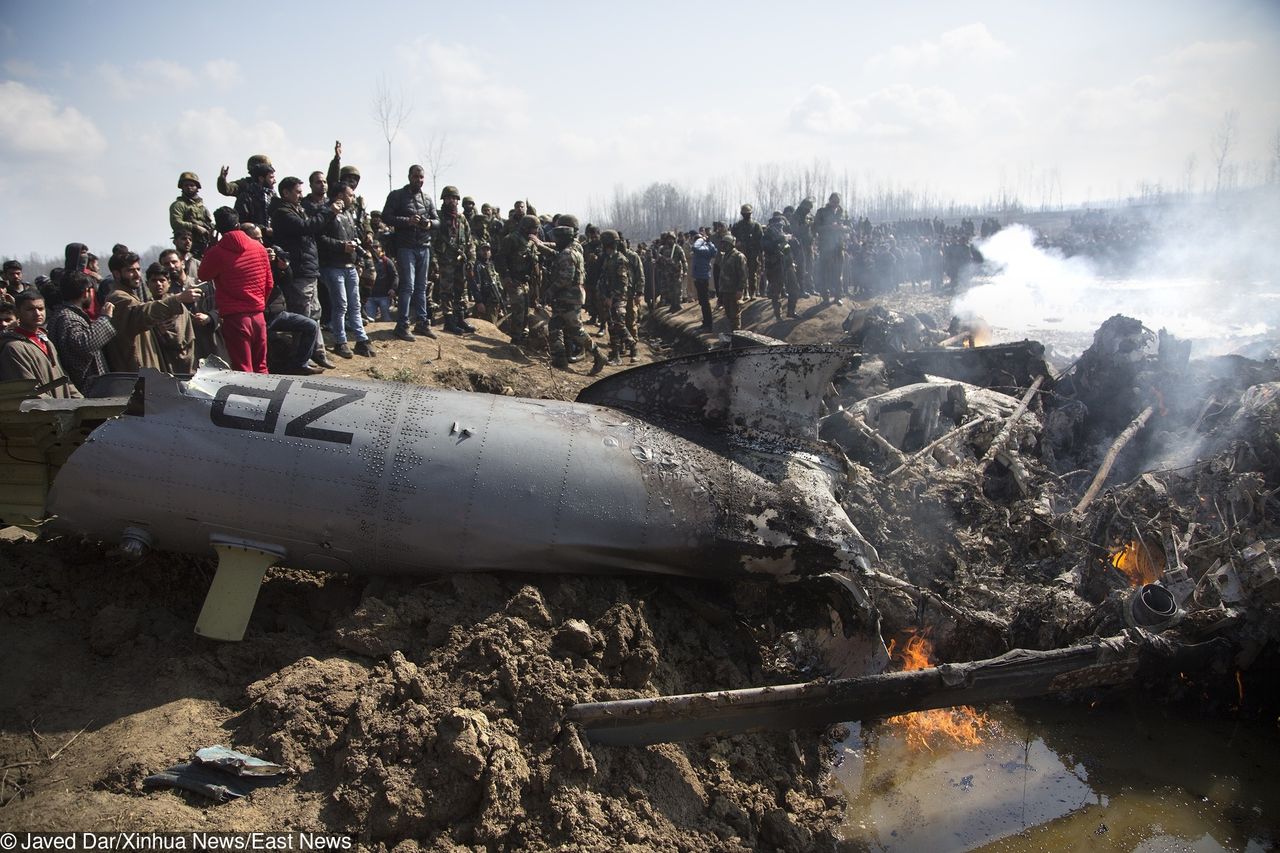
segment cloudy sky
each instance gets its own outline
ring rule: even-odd
[[[326,2],[184,4],[0,0],[0,255],[59,254],[66,241],[84,241],[103,256],[117,240],[139,248],[168,240],[167,211],[181,170],[200,173],[211,209],[222,202],[213,185],[221,164],[240,177],[250,153],[268,152],[282,177],[326,166],[336,138],[365,176],[361,191],[377,206],[387,190],[387,150],[371,108],[380,77],[413,108],[393,147],[394,183],[401,186],[408,164],[426,159],[432,138],[444,140],[445,181],[504,208],[525,195],[545,211],[588,211],[619,187],[635,188],[660,179],[695,188],[765,163],[827,163],[862,183],[927,188],[940,197],[979,202],[1005,187],[1035,205],[1049,183],[1068,204],[1132,193],[1139,180],[1202,184],[1212,172],[1210,142],[1228,109],[1240,115],[1232,156],[1242,176],[1264,175],[1280,129],[1280,3],[1270,0],[1092,2],[740,2],[714,5],[614,2],[571,4]]]

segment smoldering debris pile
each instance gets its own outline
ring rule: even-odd
[[[1051,649],[1136,626],[1190,643],[1221,637],[1233,652],[1210,671],[1184,674],[1165,691],[1223,707],[1275,700],[1265,672],[1274,672],[1280,615],[1280,371],[1275,364],[1234,356],[1192,359],[1190,345],[1117,314],[1097,329],[1092,346],[1061,375],[1049,368],[1036,341],[975,348],[972,333],[943,332],[924,321],[874,309],[851,317],[845,328],[865,352],[860,366],[836,381],[820,435],[844,449],[853,470],[846,511],[881,555],[878,569],[894,583],[870,581],[888,635],[909,629],[930,631],[938,653],[946,660],[977,659],[1016,647]]]

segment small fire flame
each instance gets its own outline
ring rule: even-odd
[[[933,743],[941,739],[949,739],[958,745],[970,747],[983,743],[983,735],[997,729],[997,724],[987,716],[968,706],[951,707],[910,713],[887,718],[886,723],[903,731],[909,746],[914,749],[924,748],[932,751]],[[890,657],[900,662],[902,671],[920,670],[931,666],[932,646],[926,635],[910,632],[900,652],[896,652],[897,640],[891,640],[888,647]]]
[[[1141,540],[1132,540],[1112,551],[1110,561],[1112,566],[1128,579],[1131,585],[1135,587],[1154,582],[1159,579],[1161,572],[1151,547]]]

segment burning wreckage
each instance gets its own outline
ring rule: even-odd
[[[114,542],[132,556],[150,549],[218,555],[218,568],[196,627],[202,636],[233,641],[243,636],[265,570],[277,562],[312,571],[423,574],[502,570],[589,573],[643,572],[711,578],[770,577],[783,586],[820,585],[830,623],[808,633],[808,682],[720,692],[579,703],[564,714],[597,743],[645,743],[772,727],[791,728],[1145,680],[1169,697],[1215,698],[1274,668],[1280,621],[1280,538],[1274,510],[1280,485],[1280,369],[1236,356],[1190,360],[1190,346],[1119,315],[1106,322],[1080,360],[1059,374],[1034,341],[983,347],[981,327],[933,330],[928,322],[876,308],[851,313],[842,345],[790,345],[745,333],[728,348],[629,369],[587,387],[575,403],[519,399],[396,384],[246,375],[208,364],[186,382],[151,370],[127,381],[128,396],[69,401],[34,399],[28,382],[0,385],[0,421],[7,449],[2,520]],[[923,637],[950,663],[893,672],[883,638]]]

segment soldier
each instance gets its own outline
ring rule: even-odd
[[[432,250],[441,271],[437,290],[437,300],[441,306],[445,331],[457,334],[471,334],[477,330],[466,321],[465,297],[467,284],[474,276],[475,251],[468,222],[458,207],[460,196],[456,186],[446,186],[442,192],[440,218],[432,237]]]
[[[627,328],[626,319],[627,304],[633,290],[631,278],[632,267],[624,252],[620,250],[621,241],[616,231],[606,229],[600,236],[602,255],[599,288],[602,310],[606,318],[610,337],[610,349],[609,364],[619,364],[621,353],[624,349],[631,351],[636,343]]]
[[[271,238],[270,213],[275,196],[275,170],[268,155],[257,154],[250,157],[247,162],[248,176],[233,182],[225,180],[230,167],[222,166],[218,180],[219,193],[236,198],[234,208],[241,222],[255,224],[263,231],[264,239]]]
[[[531,289],[535,285],[539,270],[538,249],[532,238],[539,228],[537,217],[526,215],[521,220],[518,227],[504,237],[494,261],[502,280],[509,316],[509,332],[512,342],[518,345],[524,343],[528,330]]]
[[[598,326],[597,336],[604,334],[605,323],[600,310],[598,284],[601,270],[603,253],[600,240],[598,227],[589,223],[585,229],[585,236],[581,246],[584,258],[586,277],[585,289],[586,293],[586,309],[589,316],[589,322]]]
[[[740,209],[741,217],[730,229],[736,240],[738,250],[745,255],[748,266],[748,278],[746,288],[746,298],[753,299],[758,296],[760,270],[763,253],[763,230],[760,224],[752,220],[753,209],[750,204],[743,204]]]
[[[768,283],[768,295],[771,300],[775,320],[782,320],[781,296],[785,289],[787,296],[787,316],[794,319],[798,296],[798,286],[793,256],[791,238],[785,231],[786,217],[780,212],[775,212],[771,218],[763,239],[766,272]]]
[[[174,236],[185,233],[190,235],[192,242],[191,251],[197,259],[202,258],[206,248],[213,243],[215,238],[212,218],[199,194],[201,184],[197,175],[190,171],[181,173],[178,180],[179,196],[169,207],[169,220]]]
[[[718,260],[720,271],[718,285],[720,302],[724,308],[730,332],[740,329],[740,298],[747,285],[749,270],[746,257],[736,247],[736,238],[731,234],[725,234],[721,239],[721,255]]]
[[[476,243],[476,256],[475,273],[472,285],[476,316],[497,325],[506,311],[505,298],[501,280],[493,263],[491,247],[488,242],[480,241]]]
[[[813,279],[814,251],[813,211],[815,200],[810,197],[805,197],[790,216],[790,232],[799,242],[800,250],[793,259],[801,291],[810,296],[816,292]]]
[[[677,243],[675,234],[669,230],[663,234],[655,252],[655,277],[657,281],[656,287],[659,298],[664,301],[672,313],[680,310],[682,285],[688,266],[684,251]]]
[[[547,285],[548,301],[553,314],[549,327],[549,343],[553,366],[568,370],[569,364],[566,348],[566,340],[577,345],[583,352],[592,354],[594,362],[589,375],[598,375],[606,363],[605,355],[583,328],[580,316],[584,301],[585,261],[576,243],[577,219],[571,216],[562,216],[559,224],[553,227],[552,234],[557,253],[552,264]]]
[[[342,147],[340,141],[335,141],[334,155],[328,167],[327,182],[330,187],[342,182],[351,188],[354,200],[348,211],[357,227],[360,242],[363,246],[372,239],[373,233],[363,196],[356,194],[361,178],[359,170],[354,166],[341,164]]]
[[[631,249],[629,242],[619,233],[618,246],[619,252],[626,258],[630,271],[630,288],[627,296],[625,317],[629,339],[627,352],[633,364],[637,358],[638,322],[638,304],[645,292],[646,282],[643,261],[637,252]]]
[[[842,305],[845,236],[848,230],[848,221],[841,205],[841,196],[837,193],[831,193],[827,204],[815,213],[813,226],[816,233],[818,253],[816,279],[823,306],[834,300],[836,305]]]

